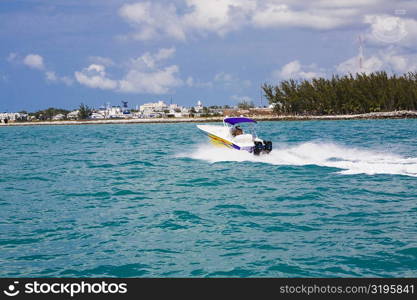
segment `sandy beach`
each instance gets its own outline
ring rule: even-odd
[[[76,120],[54,121],[38,121],[18,122],[0,123],[0,126],[26,126],[49,125],[85,125],[108,124],[126,124],[149,123],[193,123],[216,122],[222,121],[224,117],[187,118],[162,118],[140,119],[114,119],[92,120]],[[258,121],[292,121],[315,120],[343,120],[366,119],[388,119],[411,118],[417,118],[417,111],[393,111],[391,112],[377,112],[362,114],[340,115],[323,115],[319,116],[305,115],[258,115],[248,116]]]

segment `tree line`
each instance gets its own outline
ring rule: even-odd
[[[41,120],[51,120],[55,115],[60,114],[67,115],[70,111],[65,109],[55,108],[51,107],[46,109],[37,111],[33,113],[29,113],[29,115],[34,116],[36,119]]]
[[[64,109],[51,107],[46,109],[37,111],[32,113],[28,113],[27,111],[21,111],[21,113],[27,113],[31,116],[34,116],[36,119],[41,120],[52,120],[53,117],[59,114],[66,116],[71,111]],[[82,103],[79,105],[78,112],[78,119],[82,120],[87,118],[92,114],[93,110],[93,109],[88,106]]]
[[[401,110],[417,110],[417,72],[411,72],[401,75],[389,75],[382,71],[368,74],[360,73],[353,75],[351,74],[343,76],[333,75],[331,79],[321,78],[317,78],[310,80],[285,80],[276,85],[263,84],[262,88],[264,93],[270,104],[274,105],[274,112],[281,114],[310,114],[315,115],[348,114]]]

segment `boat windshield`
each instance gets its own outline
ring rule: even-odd
[[[257,138],[256,127],[256,123],[238,123],[233,126],[229,126],[231,131],[231,133],[234,137],[235,136],[243,134],[251,134],[253,138]]]

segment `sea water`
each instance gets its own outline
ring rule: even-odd
[[[0,127],[0,276],[123,277],[291,277],[417,276],[417,120],[395,120],[260,122],[257,133],[263,138],[273,140],[274,149],[270,155],[256,157],[248,153],[212,146],[194,124],[152,124]]]

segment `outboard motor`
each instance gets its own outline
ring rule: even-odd
[[[272,150],[272,142],[270,141],[264,141],[264,152],[266,153],[270,153]]]
[[[260,155],[260,153],[264,150],[264,146],[263,146],[262,142],[259,141],[255,141],[254,143],[254,147],[253,151],[254,155]]]

